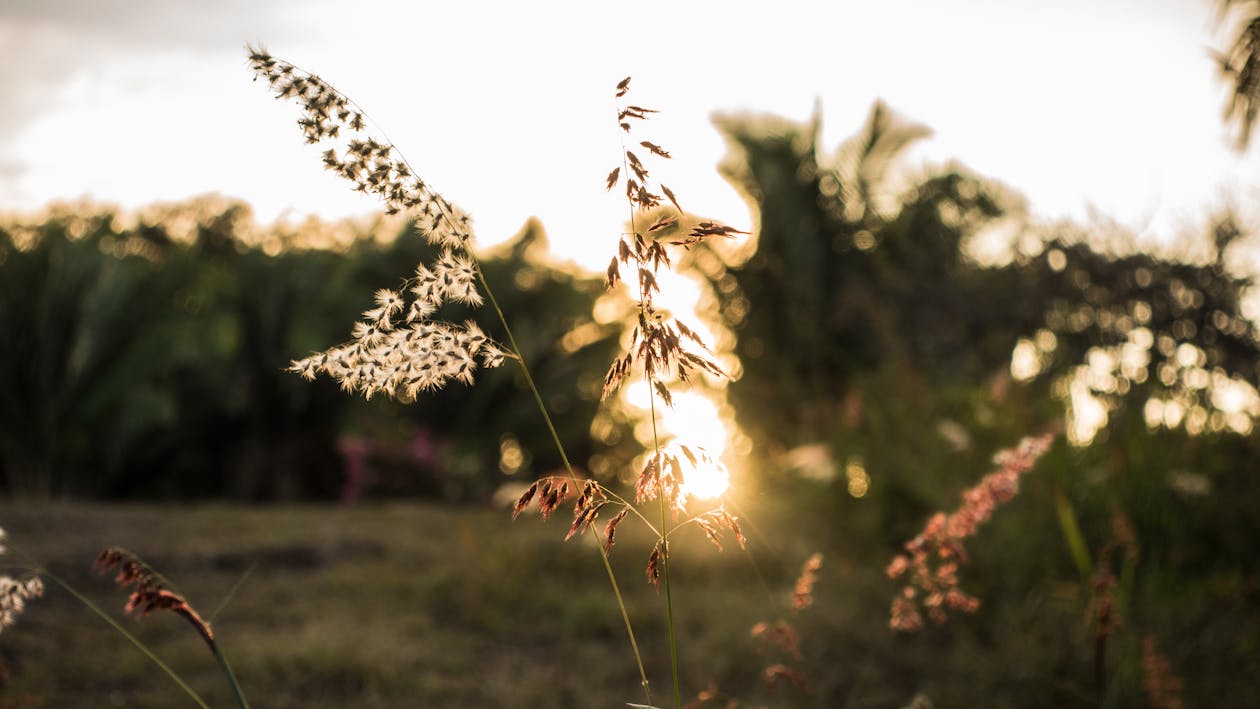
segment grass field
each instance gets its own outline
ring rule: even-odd
[[[635,667],[597,552],[582,541],[561,542],[567,520],[510,519],[504,511],[416,503],[331,507],[161,506],[3,503],[0,520],[11,540],[119,618],[126,595],[90,566],[99,549],[113,544],[134,550],[167,576],[212,624],[254,707],[614,707],[643,700]],[[687,698],[712,685],[745,706],[901,707],[922,691],[938,706],[1098,706],[1091,675],[1092,648],[1080,585],[1058,583],[1021,589],[1026,579],[1005,577],[986,585],[983,611],[915,636],[896,636],[886,628],[892,584],[881,576],[887,550],[868,549],[838,532],[845,524],[805,504],[761,509],[748,555],[732,547],[720,554],[698,536],[679,539],[674,563],[683,695]],[[47,594],[0,637],[0,656],[9,672],[0,707],[174,707],[191,705],[179,689],[124,638],[51,583]],[[1216,706],[1245,706],[1247,668],[1255,669],[1257,658],[1237,655],[1256,643],[1254,607],[1220,607],[1206,583],[1185,588],[1185,606],[1165,618],[1201,661],[1187,688],[1217,697]],[[799,564],[814,550],[827,555],[813,608],[798,618],[807,688],[765,689],[760,674],[766,664],[748,630],[785,612]],[[660,706],[670,703],[662,598],[642,579],[648,541],[625,525],[613,556]],[[230,693],[206,646],[182,620],[168,613],[122,621],[216,707],[232,705]],[[1105,706],[1146,706],[1136,652],[1137,635],[1113,637],[1114,675]],[[1187,647],[1163,647],[1180,671]],[[976,576],[985,574],[983,553],[976,553]],[[774,539],[773,552],[757,539]]]

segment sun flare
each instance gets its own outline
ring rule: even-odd
[[[673,394],[673,407],[668,407],[657,401],[657,433],[663,438],[677,438],[691,446],[703,448],[715,457],[721,457],[727,449],[729,433],[728,428],[717,403],[702,393],[691,391],[685,391]],[[649,410],[649,390],[645,382],[637,382],[626,387],[625,400],[632,407],[645,412]],[[636,438],[646,445],[652,444],[652,422],[648,419],[640,423],[636,430]]]
[[[730,475],[724,464],[709,451],[688,445],[685,448],[691,453],[684,452],[684,445],[679,441],[673,441],[665,449],[667,455],[680,461],[682,477],[681,491],[685,497],[692,497],[703,500],[721,497],[730,487]]]
[[[690,497],[694,497],[698,499],[713,499],[721,496],[730,488],[730,478],[727,469],[718,460],[710,459],[698,461],[696,466],[684,469],[684,478],[682,486],[683,493]]]

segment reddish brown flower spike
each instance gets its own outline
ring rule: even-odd
[[[793,609],[798,612],[807,608],[813,604],[812,590],[817,580],[818,573],[822,566],[822,554],[816,553],[807,560],[803,566],[801,574],[796,582],[794,589]]]
[[[655,390],[665,404],[667,406],[672,408],[673,405],[672,396],[667,387],[660,381],[654,381],[653,386]]]
[[[704,517],[697,517],[695,520],[711,543],[715,545],[719,551],[723,550],[719,534],[713,524],[709,520]]]
[[[588,481],[584,486],[578,501],[574,507],[574,518],[570,528],[565,538],[566,541],[576,535],[583,532],[594,522],[603,506],[607,504],[607,500],[603,499],[603,494],[598,484],[593,481]]]
[[[987,475],[974,487],[963,493],[963,506],[949,514],[937,513],[930,517],[919,535],[904,544],[904,554],[894,557],[884,571],[892,579],[904,579],[905,584],[900,595],[894,599],[890,611],[890,627],[897,631],[912,632],[923,626],[923,610],[934,623],[942,623],[948,618],[947,610],[974,612],[980,601],[958,589],[958,564],[966,561],[965,540],[975,535],[981,525],[988,521],[997,507],[1009,501],[1018,491],[1020,477],[1029,471],[1040,457],[1046,453],[1053,441],[1053,435],[1024,438],[1015,448],[999,453],[994,459],[1000,469]]]
[[[678,219],[673,216],[666,216],[658,219],[647,229],[649,233],[670,227],[677,223]]]
[[[758,643],[762,654],[773,648],[800,659],[801,655],[799,648],[799,636],[795,628],[790,624],[784,621],[778,621],[772,624],[763,621],[754,625],[751,631],[751,635]]]
[[[684,213],[674,194],[668,187],[662,184],[661,188],[664,194],[679,212]]]
[[[119,568],[114,582],[119,586],[135,588],[124,608],[127,614],[137,610],[141,616],[155,611],[168,610],[184,618],[192,625],[214,652],[214,634],[209,625],[187,602],[183,597],[165,587],[166,583],[158,573],[129,551],[118,548],[107,548],[98,557],[94,565],[103,571]]]
[[[671,155],[659,146],[647,141],[641,141],[640,145],[648,149],[650,152],[663,158],[669,159]]]
[[[746,538],[743,534],[736,517],[723,509],[719,511],[719,522],[733,533],[741,549],[746,548]]]
[[[538,491],[539,483],[540,482],[536,481],[527,488],[527,489],[517,500],[514,505],[512,515],[513,519],[517,518],[522,511],[528,506]]]
[[[1155,636],[1148,634],[1143,637],[1143,654],[1142,658],[1143,672],[1143,683],[1151,706],[1155,709],[1182,709],[1185,705],[1182,695],[1184,690],[1184,681],[1174,673],[1170,662],[1159,650]]]
[[[615,256],[610,262],[606,273],[605,288],[611,291],[620,280],[618,260]]]
[[[137,610],[139,615],[143,616],[155,611],[169,611],[186,619],[194,628],[213,651],[214,647],[214,635],[209,625],[186,601],[182,596],[165,589],[138,591],[132,594],[125,608],[125,612],[130,613]]]
[[[656,455],[650,455],[636,481],[635,488],[635,502],[639,503],[656,498],[659,475],[659,467]]]
[[[789,683],[802,690],[805,689],[806,684],[804,675],[798,671],[782,664],[775,664],[767,667],[764,672],[764,678],[769,688],[773,690],[785,683]]]
[[[604,529],[605,545],[605,551],[610,551],[615,542],[615,538],[616,528],[627,515],[629,511],[629,507],[622,507],[624,508],[607,522]]]
[[[542,484],[540,490],[542,494],[539,504],[539,510],[544,520],[548,519],[553,511],[560,505],[567,496],[569,490],[567,481],[561,482],[558,488],[549,481]]]
[[[645,570],[648,580],[655,586],[659,588],[660,566],[662,550],[662,545],[666,542],[659,541],[654,546],[651,553]]]

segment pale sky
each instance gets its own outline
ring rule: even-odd
[[[1085,219],[1092,209],[1151,239],[1166,240],[1203,220],[1227,197],[1246,206],[1256,194],[1260,149],[1237,156],[1220,117],[1225,93],[1207,50],[1224,47],[1229,35],[1215,24],[1213,0],[959,0],[955,2],[691,2],[360,2],[273,0],[0,0],[0,211],[35,209],[52,200],[86,197],[130,207],[214,192],[253,203],[258,219],[349,216],[379,209],[320,166],[318,151],[303,144],[295,125],[296,111],[250,80],[243,45],[251,42],[324,77],[364,106],[429,183],[473,215],[482,242],[493,243],[513,234],[530,215],[542,219],[556,251],[593,267],[606,262],[625,215],[625,203],[603,191],[603,178],[619,161],[620,134],[614,123],[612,86],[632,74],[634,102],[662,110],[641,134],[673,152],[653,173],[672,187],[688,210],[746,228],[750,219],[746,205],[715,170],[726,149],[710,118],[716,113],[768,113],[803,121],[820,105],[827,152],[859,127],[872,102],[880,97],[903,117],[928,125],[935,133],[908,156],[910,166],[956,161],[1025,195],[1038,217]]]

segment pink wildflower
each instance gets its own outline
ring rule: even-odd
[[[923,626],[922,609],[936,623],[945,622],[949,610],[967,613],[975,612],[980,601],[958,589],[957,565],[966,560],[964,540],[975,535],[981,525],[988,521],[997,507],[1013,499],[1019,489],[1019,480],[1050,447],[1054,435],[1024,438],[1015,448],[998,453],[995,457],[998,470],[986,476],[974,487],[964,492],[962,506],[950,514],[936,513],[928,520],[922,533],[904,545],[905,554],[895,556],[886,569],[889,579],[905,578],[907,582],[902,592],[893,601],[890,616],[890,628],[913,633]]]

